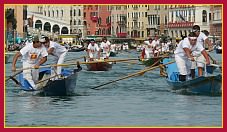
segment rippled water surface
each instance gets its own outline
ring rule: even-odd
[[[105,72],[92,72],[86,71],[86,66],[82,65],[83,69],[79,74],[77,81],[76,95],[72,96],[58,97],[46,97],[21,91],[11,80],[6,83],[6,91],[5,89],[6,101],[5,122],[6,126],[40,126],[44,127],[51,126],[64,126],[68,127],[85,126],[127,126],[131,127],[140,126],[212,126],[217,126],[221,127],[222,123],[222,99],[220,96],[214,97],[209,96],[187,95],[183,95],[170,90],[165,79],[160,77],[158,69],[138,77],[130,78],[101,87],[105,89],[97,90],[90,89],[93,87],[101,84],[140,70],[145,67],[142,65],[127,63],[118,63],[113,66],[112,70]],[[129,52],[120,52],[116,58],[134,58],[139,55],[134,51]],[[65,60],[70,60],[76,57],[79,57],[86,54],[83,52],[76,52],[72,53],[69,53]],[[6,75],[10,75],[11,62],[6,65]],[[214,53],[210,54],[221,62],[221,56]],[[20,67],[20,62],[17,67]]]

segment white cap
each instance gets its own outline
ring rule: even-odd
[[[39,40],[41,43],[46,42],[45,38],[40,38]]]

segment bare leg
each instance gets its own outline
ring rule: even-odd
[[[198,67],[198,76],[202,76],[203,74],[203,68],[202,67]]]

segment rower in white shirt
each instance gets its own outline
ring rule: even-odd
[[[95,61],[93,60],[97,58],[100,59],[100,50],[97,44],[96,44],[94,39],[92,39],[89,44],[87,50],[87,54],[90,62],[91,61]]]
[[[107,59],[109,58],[110,54],[110,42],[108,41],[106,37],[103,37],[100,47],[100,48],[102,51],[102,56]]]
[[[175,51],[175,58],[177,66],[177,67],[180,73],[179,77],[179,81],[186,81],[186,76],[190,74],[190,73],[192,74],[190,70],[191,68],[191,61],[195,61],[194,56],[193,57],[192,52],[201,52],[201,54],[205,57],[206,61],[206,64],[210,64],[210,61],[208,55],[203,47],[198,43],[197,42],[197,37],[195,33],[193,32],[191,32],[187,38],[186,38],[178,44],[178,46]]]

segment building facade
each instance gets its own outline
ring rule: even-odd
[[[84,28],[83,21],[83,5],[74,5],[70,7],[70,34],[74,34],[80,37],[83,37],[84,35],[84,31],[83,26]]]
[[[84,33],[86,38],[89,38],[89,36],[94,36],[98,37],[107,36],[111,36],[111,26],[110,11],[109,6],[103,5],[84,5]]]
[[[221,40],[222,32],[222,13],[223,15],[222,10],[222,5],[211,5],[210,9],[211,11],[209,15],[210,17],[210,36],[213,36],[213,42],[217,41],[214,39],[218,39]]]
[[[110,5],[111,11],[111,35],[114,37],[122,38],[126,38],[128,36],[127,33],[127,6],[125,5],[112,5],[111,7]]]
[[[135,40],[143,40],[147,38],[149,34],[147,31],[148,21],[147,16],[148,18],[148,5],[127,5],[127,25],[128,37],[135,38]]]
[[[15,30],[17,34],[17,36],[22,37],[24,37],[25,27],[25,23],[24,19],[25,20],[27,16],[27,6],[23,5],[6,5],[5,7],[5,11],[9,10],[8,14],[5,15],[9,15],[8,16],[5,16],[6,20],[5,30],[7,31],[11,31]],[[14,23],[11,21],[7,21],[7,17],[10,15],[11,16],[15,18],[16,22],[17,23]],[[14,24],[16,24],[16,29],[12,28],[14,27]]]
[[[40,31],[52,33],[61,34],[69,34],[70,32],[70,8],[69,6],[53,5],[29,5],[28,8],[28,19],[31,19],[33,23],[31,26],[29,23],[30,28],[37,29]]]
[[[147,31],[148,36],[152,37],[153,36],[157,35],[166,34],[167,36],[168,32],[167,26],[168,18],[168,6],[166,5],[149,5],[148,8],[148,12],[147,16],[148,15],[147,19],[148,19]]]
[[[197,6],[191,5],[169,5],[169,14],[168,25],[169,33],[170,37],[179,38],[182,36],[186,36],[187,35],[191,32],[193,25],[199,25],[201,29],[201,30],[205,30],[210,31],[209,26],[209,20],[210,6],[206,5],[195,5]]]

